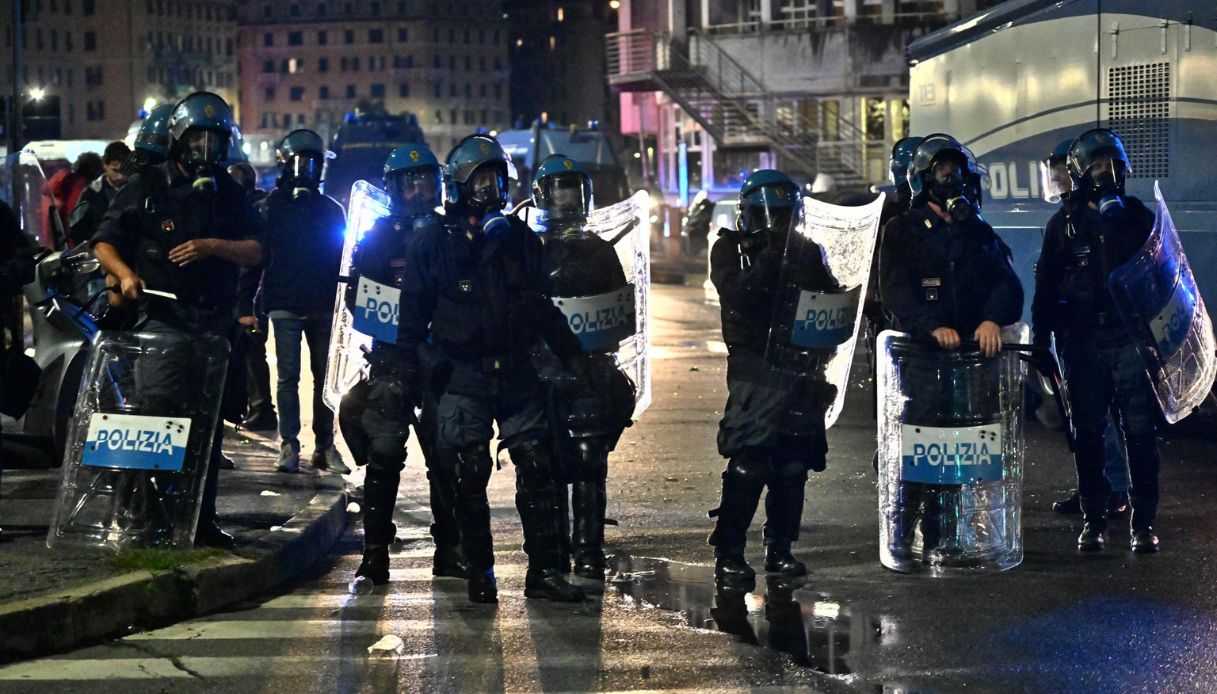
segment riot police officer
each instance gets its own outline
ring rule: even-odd
[[[789,231],[802,204],[798,188],[786,174],[775,170],[757,170],[743,182],[736,210],[736,229],[722,229],[711,251],[710,276],[720,295],[723,339],[729,350],[727,380],[729,395],[717,437],[718,451],[728,462],[723,474],[720,507],[709,514],[718,518],[708,543],[715,547],[715,577],[721,586],[750,589],[755,585],[755,572],[744,559],[746,534],[766,486],[765,571],[793,576],[806,575],[807,567],[792,554],[791,547],[799,535],[808,470],[825,470],[827,446],[824,424],[825,403],[833,398],[821,392],[814,375],[790,374],[776,377],[765,358]],[[823,289],[835,285],[821,263],[806,269],[802,284]],[[797,432],[783,424],[788,411],[798,409],[810,413]]]
[[[1108,410],[1114,406],[1127,453],[1130,476],[1131,547],[1134,552],[1151,553],[1158,550],[1158,539],[1153,530],[1159,497],[1158,478],[1160,459],[1156,438],[1157,411],[1154,396],[1138,355],[1136,341],[1115,310],[1107,283],[1110,273],[1137,253],[1153,229],[1155,214],[1136,198],[1125,194],[1124,184],[1130,164],[1118,134],[1105,128],[1085,132],[1070,145],[1067,165],[1077,190],[1072,197],[1079,203],[1059,209],[1048,222],[1037,273],[1032,313],[1036,339],[1045,344],[1050,334],[1055,335],[1069,388],[1076,435],[1075,460],[1084,527],[1076,542],[1080,551],[1098,551],[1105,548],[1106,514],[1110,485],[1103,473]]]
[[[570,540],[576,576],[603,581],[607,562],[603,550],[608,456],[631,421],[636,388],[612,358],[615,345],[591,350],[573,359],[581,362],[587,381],[570,373],[547,351],[538,355],[539,370],[546,387],[556,457],[561,477],[571,481],[571,510],[573,514]],[[592,180],[577,161],[559,153],[548,157],[537,167],[532,185],[534,203],[541,212],[546,265],[551,297],[592,297],[609,293],[627,286],[627,277],[611,243],[599,237],[583,230],[592,204]],[[565,488],[560,488],[559,512],[565,517]]]
[[[561,360],[579,355],[579,342],[547,295],[541,242],[525,223],[502,214],[512,173],[511,161],[494,137],[474,134],[458,143],[446,158],[451,194],[447,207],[448,226],[426,228],[410,246],[402,287],[399,338],[407,362],[406,377],[418,383],[417,349],[429,340],[446,364],[434,382],[438,392],[436,470],[453,478],[458,490],[457,513],[463,552],[468,565],[469,597],[473,602],[497,602],[489,511],[486,488],[493,464],[489,449],[493,423],[517,470],[516,504],[524,532],[529,565],[525,581],[525,597],[565,601],[582,601],[583,593],[563,578],[558,537],[556,487],[538,378],[530,360],[530,349],[542,337]]]
[[[435,542],[433,575],[466,578],[466,568],[461,554],[452,476],[434,473],[434,398],[407,374],[401,348],[394,342],[376,339],[366,356],[370,369],[369,377],[345,396],[339,414],[340,425],[357,464],[367,466],[364,487],[364,555],[356,576],[367,576],[379,585],[389,580],[388,548],[396,533],[392,519],[411,422],[415,427],[427,466],[433,522],[430,530]],[[442,179],[439,162],[427,147],[413,143],[393,150],[385,162],[383,182],[391,200],[390,216],[379,219],[358,243],[353,254],[345,302],[353,314],[361,309],[356,301],[360,279],[400,289],[408,260],[407,245],[427,227],[441,227]],[[421,416],[415,417],[410,400],[421,400]]]
[[[1042,198],[1051,203],[1059,203],[1067,218],[1078,213],[1087,203],[1084,197],[1075,196],[1074,184],[1068,169],[1068,155],[1073,138],[1060,142],[1050,155],[1040,162]],[[1103,470],[1112,488],[1107,513],[1109,519],[1122,518],[1127,513],[1129,480],[1127,460],[1121,438],[1113,415],[1108,415],[1105,436],[1106,448],[1106,464]],[[1053,502],[1052,510],[1063,515],[1081,515],[1081,506],[1077,489],[1073,489],[1069,497]]]
[[[196,91],[177,104],[168,120],[169,146],[163,174],[169,182],[162,188],[125,186],[120,198],[130,191],[153,191],[142,201],[119,207],[114,215],[108,214],[92,241],[95,254],[107,272],[118,279],[123,297],[132,301],[141,300],[145,288],[176,294],[178,301],[146,301],[140,305],[139,331],[214,335],[229,339],[235,324],[236,287],[239,267],[259,264],[262,258],[259,219],[242,192],[221,165],[232,137],[232,118],[228,103],[213,93]],[[215,506],[223,427],[219,422],[214,436],[195,541],[199,545],[233,548],[233,539],[218,527]],[[166,373],[152,373],[151,381],[160,376],[171,382],[174,363],[156,365]]]
[[[932,338],[942,350],[958,350],[964,339],[975,340],[985,357],[996,357],[1002,346],[1001,327],[1019,321],[1023,303],[1023,289],[1012,267],[1010,250],[979,213],[979,171],[969,150],[947,134],[931,134],[916,147],[906,175],[912,196],[910,209],[887,223],[882,233],[880,291],[888,319],[894,327],[915,337]],[[897,519],[897,545],[889,548],[895,556],[908,557],[919,509],[923,504],[922,531],[927,554],[937,548],[942,519],[949,529],[951,518],[941,518],[936,486],[902,481],[899,492],[902,503]]]
[[[333,296],[342,256],[345,226],[343,207],[319,190],[327,152],[321,137],[310,130],[295,130],[284,137],[275,151],[281,168],[275,189],[256,206],[263,219],[266,258],[261,280],[261,302],[275,333],[275,349],[277,357],[280,451],[275,468],[284,472],[299,472],[301,340],[307,340],[313,381],[312,416],[315,445],[310,461],[312,468],[343,474],[350,473],[334,445],[334,416],[323,400],[326,361],[333,315]]]

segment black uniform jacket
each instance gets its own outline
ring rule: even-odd
[[[549,300],[542,243],[524,222],[511,218],[508,227],[490,236],[479,229],[468,230],[460,223],[435,224],[419,229],[409,244],[402,286],[398,342],[407,357],[412,359],[427,338],[446,358],[484,368],[528,369],[529,353],[538,339],[544,339],[556,355],[564,360],[581,353],[580,345],[560,310]]]
[[[1123,326],[1113,312],[1107,281],[1110,272],[1126,262],[1142,248],[1153,228],[1155,216],[1139,199],[1125,196],[1125,212],[1116,220],[1107,220],[1083,201],[1067,201],[1050,219],[1046,227],[1041,255],[1036,267],[1036,284],[1032,307],[1033,328],[1040,337],[1054,331],[1061,338],[1080,336],[1102,326],[1119,331]]]
[[[214,256],[180,267],[168,259],[169,250],[187,241],[208,238],[227,240],[260,240],[260,224],[257,214],[247,201],[244,190],[225,172],[217,172],[214,187],[195,187],[191,179],[177,175],[166,186],[147,195],[142,201],[125,199],[129,191],[136,197],[156,188],[156,184],[126,185],[115,200],[101,227],[93,238],[93,243],[105,242],[114,246],[148,288],[174,293],[184,308],[203,311],[216,319],[235,314],[237,280],[240,268],[234,263]]]
[[[255,206],[263,221],[265,254],[261,288],[261,306],[264,311],[284,310],[302,314],[332,313],[345,236],[345,217],[341,204],[315,190],[296,195],[282,188],[277,188]]]
[[[1011,263],[1011,251],[979,214],[961,222],[946,222],[926,205],[919,205],[891,220],[884,229],[880,260],[880,289],[884,310],[896,329],[916,335],[925,335],[940,327],[953,328],[964,339],[970,339],[981,322],[990,321],[1002,326],[1017,322],[1021,316],[1024,294]]]

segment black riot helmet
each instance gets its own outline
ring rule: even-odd
[[[1076,188],[1099,206],[1101,211],[1114,212],[1123,207],[1122,197],[1125,193],[1125,179],[1132,168],[1118,133],[1110,129],[1096,128],[1083,133],[1070,145],[1067,163]]]
[[[291,132],[281,140],[276,149],[276,157],[280,167],[279,186],[287,188],[308,188],[314,190],[318,189],[322,180],[326,159],[332,157],[332,153],[327,150],[321,137],[315,132],[305,129],[299,129]]]
[[[925,201],[932,201],[949,213],[954,220],[961,221],[972,216],[980,208],[980,170],[971,151],[951,136],[943,133],[927,135],[914,151],[906,176],[914,204]]]
[[[889,181],[896,186],[896,193],[898,200],[907,203],[911,198],[907,175],[908,169],[916,149],[922,142],[924,138],[915,136],[901,138],[894,144],[889,160]]]
[[[542,161],[535,172],[532,186],[535,205],[545,212],[545,219],[555,223],[581,225],[585,223],[592,208],[592,180],[578,162],[562,154],[553,154]]]
[[[509,181],[516,180],[516,170],[509,156],[495,138],[482,134],[476,134],[467,137],[458,143],[448,155],[446,162],[446,173],[452,185],[444,187],[449,194],[449,204],[462,213],[480,217],[502,209],[507,206]]]
[[[788,175],[777,170],[763,169],[754,172],[747,178],[741,188],[736,210],[736,229],[746,236],[768,235],[775,238],[778,243],[784,243],[802,199],[798,188]]]

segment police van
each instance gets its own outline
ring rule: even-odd
[[[1118,130],[1132,162],[1126,190],[1153,208],[1153,184],[1158,181],[1203,295],[1217,303],[1217,252],[1217,183],[1213,177],[1217,135],[1217,13],[1211,0],[1014,0],[920,38],[909,46],[911,133],[949,132],[970,148],[988,173],[983,215],[1012,248],[1019,276],[1026,289],[1027,318],[1034,285],[1034,264],[1040,252],[1043,228],[1057,206],[1042,199],[1038,163],[1060,143],[1096,126]]]

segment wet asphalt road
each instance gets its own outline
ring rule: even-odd
[[[95,691],[111,686],[130,691],[525,691],[796,688],[829,691],[905,692],[988,691],[1211,691],[1217,688],[1217,542],[1208,495],[1217,491],[1212,441],[1175,437],[1165,440],[1160,555],[1135,557],[1126,550],[1127,532],[1117,524],[1106,553],[1080,557],[1072,547],[1080,522],[1052,514],[1049,502],[1071,484],[1071,465],[1062,437],[1029,421],[1024,514],[1025,561],[1011,572],[938,578],[898,575],[880,567],[872,455],[875,432],[864,371],[857,369],[844,414],[830,433],[829,470],[811,477],[798,552],[813,569],[802,586],[760,582],[753,595],[714,595],[706,509],[716,506],[721,465],[713,439],[725,397],[724,363],[716,310],[703,304],[700,287],[656,286],[654,301],[654,405],[624,437],[611,462],[608,515],[620,523],[607,531],[622,578],[585,606],[551,605],[523,599],[519,527],[512,504],[513,473],[507,463],[490,483],[503,602],[496,608],[469,605],[460,581],[430,579],[425,486],[420,459],[412,452],[397,516],[403,540],[394,557],[394,581],[387,593],[355,598],[344,589],[358,560],[358,527],[353,527],[328,566],[280,594],[235,610],[62,656],[0,668],[0,691]],[[401,651],[375,658],[366,650],[386,634],[401,637]],[[749,546],[753,565],[760,567],[759,517]]]

